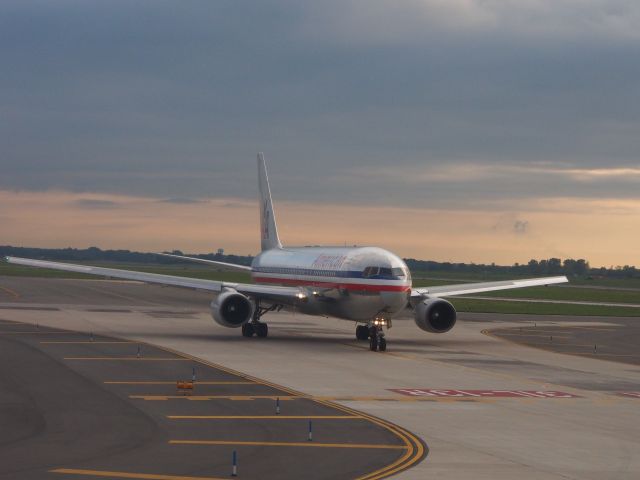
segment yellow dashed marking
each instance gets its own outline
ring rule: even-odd
[[[142,385],[175,385],[177,381],[105,381],[104,384]],[[256,385],[256,382],[244,381],[196,381],[194,385]]]
[[[59,469],[50,470],[49,473],[54,473],[72,475],[95,476],[102,477],[136,479],[155,480],[222,480],[221,478],[209,477],[180,476],[156,474],[151,474],[127,472],[107,471],[72,469],[63,468]]]
[[[64,357],[64,360],[97,361],[190,361],[189,359],[183,358],[161,357],[144,357],[128,356],[126,357]]]
[[[33,330],[31,331],[2,331],[1,330],[0,335],[18,335],[39,334],[39,335],[46,334],[53,334],[51,335],[60,334],[64,334],[69,335],[70,333],[69,332],[55,331],[49,331]]]
[[[188,416],[170,415],[166,418],[174,420],[208,420],[231,419],[237,420],[238,419],[314,419],[324,419],[341,420],[362,419],[362,416],[350,415],[327,415],[323,416],[315,415],[302,415],[298,416],[294,415],[270,415],[240,416]]]
[[[297,396],[262,395],[222,395],[200,396],[194,395],[190,396],[180,395],[132,395],[128,397],[132,399],[153,400],[173,400],[178,399],[182,400],[199,401],[218,400],[222,399],[240,401],[249,401],[259,399],[266,399],[286,401],[301,398],[307,398],[309,397]]]
[[[42,341],[38,343],[45,344],[133,344],[138,342],[126,341]]]
[[[20,294],[13,290],[7,287],[4,287],[0,286],[0,290],[8,294],[14,298],[16,299],[20,298]]]
[[[249,446],[270,446],[293,447],[307,447],[330,448],[343,448],[366,449],[384,449],[405,450],[409,447],[405,445],[391,445],[369,444],[326,443],[319,443],[311,441],[307,442],[275,442],[231,441],[201,440],[170,440],[168,444],[177,445],[226,445]]]

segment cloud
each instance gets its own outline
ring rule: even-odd
[[[117,202],[109,200],[90,198],[79,198],[71,202],[72,205],[83,209],[87,209],[91,210],[96,209],[100,210],[103,209],[108,209],[119,208],[121,205]]]
[[[111,194],[164,200],[162,207],[216,197],[230,204],[254,201],[256,191],[255,154],[266,151],[275,201],[323,205],[395,207],[422,206],[446,211],[472,208],[496,215],[517,209],[539,229],[527,212],[531,209],[550,209],[556,198],[609,201],[619,206],[640,199],[638,168],[640,143],[640,77],[639,2],[616,0],[436,0],[315,2],[191,2],[180,9],[170,2],[28,2],[12,0],[0,3],[0,51],[5,69],[0,77],[1,188],[45,192],[58,189],[103,197]],[[511,232],[513,218],[502,233]]]
[[[206,200],[194,198],[180,197],[175,197],[171,198],[167,198],[159,200],[159,202],[165,203],[182,204],[191,204],[202,203],[206,202]]]
[[[520,235],[522,234],[526,234],[528,230],[529,226],[529,222],[525,220],[526,221],[520,220],[516,220],[513,225],[513,232]]]
[[[318,37],[326,38],[330,34],[343,41],[379,44],[405,44],[427,39],[437,40],[438,36],[455,33],[464,36],[480,36],[493,35],[535,39],[546,42],[561,39],[581,38],[591,40],[595,37],[618,40],[635,40],[640,38],[640,6],[634,0],[411,0],[400,2],[389,0],[350,0],[333,3],[327,8],[326,2],[313,8],[304,25],[306,31]]]
[[[321,204],[296,202],[280,202],[276,204],[279,231],[284,245],[333,244],[366,245],[374,243],[406,257],[440,260],[507,264],[552,256],[586,258],[594,265],[637,264],[637,239],[640,235],[640,201],[575,200],[558,197],[529,204],[525,217],[516,211],[521,204],[502,204],[502,213],[490,212],[470,206],[466,209],[431,208],[423,205],[408,205],[401,207],[357,206],[338,203]],[[163,203],[158,198],[111,196],[110,200],[124,206],[118,209],[78,209],[75,201],[87,198],[82,194],[67,192],[20,192],[0,190],[0,215],[3,219],[2,243],[19,246],[64,247],[84,247],[95,245],[103,248],[126,249],[152,252],[177,249],[192,252],[210,252],[222,247],[230,253],[247,254],[259,251],[258,209],[255,201],[251,208],[224,208],[229,203],[249,204],[240,198],[219,198],[197,204]]]

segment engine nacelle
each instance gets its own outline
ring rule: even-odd
[[[254,306],[248,297],[232,289],[227,289],[215,298],[211,303],[211,311],[213,319],[219,324],[226,327],[236,328],[247,322],[252,318]]]
[[[419,328],[425,331],[433,333],[445,333],[452,329],[456,322],[457,314],[453,305],[445,300],[437,298],[431,298],[423,301],[415,306],[415,322]]]

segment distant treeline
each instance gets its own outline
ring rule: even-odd
[[[540,260],[531,259],[526,265],[517,263],[511,266],[504,266],[493,264],[473,264],[427,261],[411,259],[404,259],[412,271],[423,271],[467,273],[507,273],[521,275],[555,275],[612,277],[623,278],[640,277],[640,270],[633,266],[626,265],[624,266],[592,268],[585,259],[567,259],[551,258]]]
[[[611,267],[591,268],[587,260],[581,259],[564,259],[554,258],[539,260],[531,260],[526,264],[515,264],[511,266],[504,266],[493,264],[475,264],[440,262],[412,259],[404,259],[412,271],[431,272],[480,273],[505,273],[521,275],[568,275],[614,277],[640,277],[640,270],[630,265]],[[50,249],[4,246],[0,246],[0,256],[15,256],[38,259],[78,262],[86,262],[105,261],[121,263],[150,263],[170,264],[183,263],[182,261],[149,253],[134,252],[127,250],[102,250],[96,247],[81,249],[68,248],[62,249]],[[213,253],[209,254],[185,254],[189,256],[196,256],[202,258],[250,266],[253,256],[244,256]],[[178,255],[186,255],[179,251],[172,251]]]

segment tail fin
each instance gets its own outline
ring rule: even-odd
[[[261,152],[257,156],[258,164],[258,177],[259,183],[260,207],[261,247],[262,251],[277,248],[283,248],[278,236],[275,216],[263,153]]]

